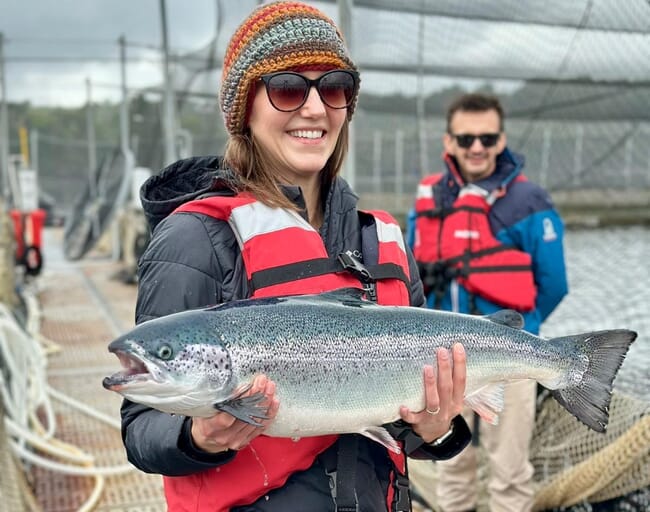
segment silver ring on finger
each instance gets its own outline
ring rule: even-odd
[[[440,408],[439,406],[433,410],[431,410],[427,408],[425,408],[425,410],[428,414],[432,415],[436,415],[440,412]]]

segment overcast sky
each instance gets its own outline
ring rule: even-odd
[[[143,87],[159,83],[162,75],[161,55],[158,49],[162,46],[160,0],[0,0],[0,28],[5,40],[4,49],[7,97],[10,102],[29,101],[33,104],[80,106],[86,101],[86,78],[91,80],[93,101],[119,98],[120,75],[118,38],[123,34],[128,42],[127,55],[129,59],[127,73],[130,87]],[[214,34],[216,23],[216,0],[166,0],[169,41],[172,52],[182,52],[196,49],[206,45]]]
[[[35,105],[82,106],[87,98],[86,80],[90,79],[92,100],[96,102],[104,100],[118,101],[121,95],[118,37],[123,34],[127,41],[127,78],[129,88],[133,90],[159,85],[162,80],[160,0],[0,0],[0,29],[5,39],[4,49],[7,93],[9,102],[29,101]],[[166,0],[169,44],[172,54],[182,54],[206,47],[216,32],[219,5],[223,6],[220,14],[223,28],[219,40],[222,49],[236,26],[259,0]],[[385,12],[376,19],[378,30],[368,34],[365,24],[375,14],[362,16],[357,29],[363,33],[363,49],[374,52],[381,57],[395,53],[397,62],[404,63],[399,47],[406,47],[408,55],[413,58],[413,27],[409,26],[397,37],[386,30],[382,24],[395,22],[394,12]],[[412,94],[416,88],[416,78],[412,76],[393,76],[365,74],[364,88],[386,92],[400,90]],[[217,93],[218,71],[204,76],[203,90]],[[337,8],[334,2],[312,2],[333,18],[337,18]],[[436,77],[427,79],[427,90],[449,84],[454,81]],[[402,17],[407,23],[417,23],[412,15]],[[388,41],[370,41],[380,38],[380,34],[388,34]],[[185,79],[180,71],[179,84]]]
[[[539,0],[491,0],[495,3],[448,0],[427,0],[438,8],[451,11],[453,15],[428,16],[423,26],[423,42],[419,44],[420,18],[414,13],[355,8],[350,45],[353,57],[361,65],[363,90],[372,92],[415,94],[420,86],[425,93],[458,83],[471,90],[489,80],[497,90],[509,91],[519,87],[524,78],[551,78],[646,82],[650,81],[650,7],[645,0],[626,0],[627,10],[620,10],[620,0],[577,1],[568,3],[557,20]],[[118,38],[123,34],[127,41],[127,78],[129,89],[134,91],[147,87],[159,87],[162,82],[162,47],[160,0],[0,0],[0,29],[5,39],[4,48],[7,96],[10,102],[28,101],[36,105],[82,106],[86,101],[86,78],[91,80],[93,101],[119,100],[121,94]],[[170,50],[173,55],[184,55],[205,48],[213,39],[220,21],[221,30],[217,42],[219,56],[237,25],[258,4],[259,0],[165,0]],[[192,73],[185,68],[176,70],[177,88],[184,90],[189,85],[217,98],[218,71],[214,70],[190,81]],[[539,20],[544,22],[491,21],[485,16],[504,3],[520,10],[520,16],[524,21]],[[431,71],[420,83],[415,74],[376,72],[391,66],[417,68],[419,46],[423,65]],[[310,1],[336,20],[338,13],[336,2]],[[575,26],[587,11],[589,20],[585,28]]]

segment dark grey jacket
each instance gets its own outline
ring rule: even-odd
[[[148,180],[141,189],[141,200],[152,231],[152,238],[139,263],[139,286],[136,310],[136,323],[184,310],[249,297],[246,275],[238,245],[234,235],[227,223],[205,215],[193,213],[168,214],[183,203],[210,194],[233,194],[228,186],[229,174],[221,168],[219,157],[199,157],[179,161]],[[125,400],[122,409],[122,433],[129,460],[141,470],[170,476],[191,474],[226,463],[237,455],[231,451],[217,455],[201,452],[191,442],[189,418],[169,415]],[[362,230],[375,228],[362,225],[356,208],[357,197],[342,179],[336,178],[327,192],[323,224],[320,232],[330,257],[348,251],[362,260],[371,261],[378,247],[362,247]],[[332,500],[329,494],[329,482],[318,459],[313,467],[294,476],[286,486],[271,493],[274,498],[241,510],[287,510],[285,500],[298,504],[322,502],[323,508],[316,506],[310,510],[329,510]],[[389,465],[384,448],[360,436],[357,470],[357,482],[363,482],[363,489],[358,490],[361,510],[382,510],[387,482]],[[459,452],[470,439],[464,423],[459,420],[459,433],[437,448],[428,447],[406,424],[394,424],[390,428],[393,435],[406,441],[407,454],[419,458],[447,458]],[[424,296],[416,265],[409,251],[411,283],[411,305],[424,306]],[[298,187],[286,187],[285,192],[297,205],[305,206]]]

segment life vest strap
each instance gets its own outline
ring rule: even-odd
[[[291,263],[254,272],[249,281],[249,285],[252,291],[270,286],[295,281],[295,276],[302,278],[312,277],[334,273],[348,271],[362,282],[367,284],[386,279],[397,279],[403,281],[407,287],[411,286],[402,266],[392,263],[384,263],[365,266],[352,256],[346,253],[341,253],[335,258],[318,258]]]
[[[395,492],[391,512],[410,512],[412,508],[409,490],[409,479],[407,475],[404,475],[398,472],[395,472],[394,486]]]
[[[461,274],[470,273],[486,273],[503,272],[507,272],[530,271],[531,269],[530,265],[512,265],[508,266],[504,265],[505,266],[495,266],[473,267],[471,266],[465,269],[464,272],[461,269]]]
[[[443,218],[457,212],[464,211],[472,213],[485,213],[485,208],[463,205],[465,206],[453,207],[437,207],[430,209],[420,211],[416,212],[416,217],[437,218]]]
[[[457,256],[448,258],[440,261],[440,263],[446,266],[452,266],[460,262],[467,262],[473,259],[501,252],[513,250],[519,250],[514,247],[506,245],[497,245],[495,246],[475,251],[470,251],[468,250]]]
[[[329,474],[332,485],[331,490],[335,505],[336,512],[359,512],[358,499],[356,493],[356,468],[358,453],[358,439],[356,435],[339,436],[337,454],[337,465],[335,470]]]

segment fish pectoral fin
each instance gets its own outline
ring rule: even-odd
[[[518,312],[514,310],[510,309],[504,309],[488,315],[483,317],[493,322],[498,324],[503,325],[517,329],[522,329],[524,326],[524,319],[522,315]]]
[[[371,426],[373,427],[368,427],[360,431],[359,433],[381,444],[390,450],[397,454],[401,454],[401,449],[396,441],[385,428],[378,426]]]
[[[498,424],[498,414],[504,409],[504,383],[493,383],[482,387],[470,394],[465,396],[464,400],[465,404],[473,410],[484,420],[493,425]]]
[[[268,419],[267,412],[267,408],[261,404],[265,399],[264,393],[257,393],[246,396],[241,396],[247,389],[241,393],[223,402],[214,404],[214,408],[220,411],[225,412],[244,422],[258,427],[263,425],[258,420],[263,420]]]

